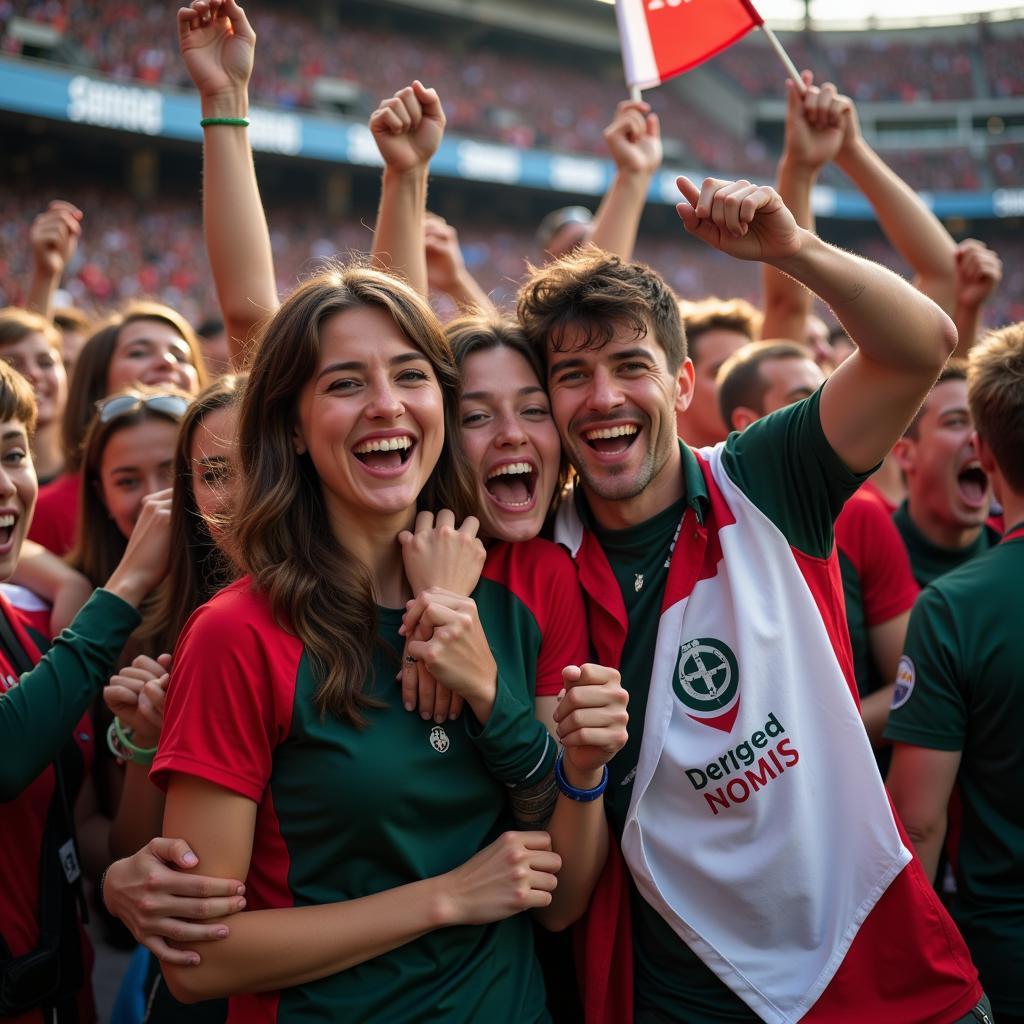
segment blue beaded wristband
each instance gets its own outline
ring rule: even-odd
[[[558,787],[561,793],[573,800],[579,802],[590,802],[600,797],[607,787],[609,776],[607,765],[603,766],[603,775],[599,784],[591,789],[579,789],[572,786],[567,780],[564,774],[563,768],[564,750],[559,752],[555,765],[555,774]]]

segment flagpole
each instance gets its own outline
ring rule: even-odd
[[[781,61],[790,77],[797,86],[801,96],[805,93],[806,87],[800,74],[774,32],[762,22],[758,25]]]
[[[635,84],[630,86],[630,97],[631,101],[636,102],[642,101],[642,91],[640,86]]]

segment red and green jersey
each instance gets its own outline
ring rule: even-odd
[[[868,637],[869,630],[907,612],[913,607],[918,591],[900,535],[883,505],[874,496],[864,493],[863,487],[848,499],[835,522],[835,539],[840,564],[856,681],[860,696],[864,697],[893,681],[883,678],[871,655]]]
[[[504,628],[516,632],[504,656],[521,660],[529,691],[537,697],[556,696],[563,689],[562,670],[565,666],[582,664],[591,658],[585,606],[572,560],[561,546],[540,538],[532,540],[513,544],[501,542],[490,545],[480,585],[474,595],[481,612],[490,621],[498,621],[510,593],[516,599],[517,613],[506,620]],[[493,643],[492,630],[488,628],[488,641]]]
[[[944,574],[957,568],[991,548],[999,542],[999,534],[988,524],[983,525],[976,539],[965,548],[945,548],[934,543],[922,534],[911,517],[908,504],[906,500],[893,514],[893,520],[900,534],[909,557],[914,578],[922,588]]]
[[[641,747],[652,711],[643,712],[661,639],[658,619],[671,614],[666,589],[671,573],[683,589],[671,601],[684,601],[720,572],[725,528],[735,529],[721,484],[712,481],[708,456],[682,448],[685,497],[682,506],[649,522],[613,537],[589,524],[585,501],[576,505],[585,531],[574,539],[560,535],[575,550],[599,660],[620,665],[630,700],[630,741],[612,762],[605,804],[616,832],[633,815],[631,787],[645,768]],[[766,527],[781,534],[804,580],[803,606],[819,616],[847,690],[844,700],[856,699],[833,536],[833,519],[862,480],[846,469],[823,435],[816,396],[765,418],[729,440],[715,456],[729,486],[748,503],[745,522],[760,516]],[[814,1024],[946,1024],[968,1012],[981,994],[966,947],[914,861],[894,876],[857,929],[834,975],[803,1019]],[[607,1020],[627,1020],[631,1009],[640,1023],[698,1019],[703,1024],[756,1021],[761,1019],[692,952],[643,894],[633,893],[635,991],[633,1005],[604,1015]],[[796,749],[779,747],[779,764],[752,755],[758,771],[742,771],[750,747],[766,744],[766,732],[756,732],[738,746],[728,732],[739,705],[729,705],[712,724],[723,732],[723,757],[691,775],[680,772],[680,801],[691,787],[707,786],[710,815],[738,800],[752,807],[758,787],[798,777]],[[788,827],[785,821],[762,821],[768,832],[744,838],[744,855],[730,862],[737,871],[741,860],[756,865],[759,841],[771,850]],[[699,645],[690,653],[680,647],[680,686],[684,667],[709,675],[727,663],[723,659],[698,662]],[[746,575],[755,594],[762,567],[755,556],[730,571],[734,582]],[[616,935],[623,921],[591,916],[590,931]],[[862,779],[875,775],[861,729],[863,766],[855,774]],[[769,618],[764,619],[765,637],[778,632]],[[768,735],[778,735],[779,722],[769,722]],[[721,861],[715,883],[730,869]],[[796,633],[788,639],[799,648],[801,637]],[[747,622],[746,632],[760,628],[756,622]],[[659,766],[656,784],[667,778]],[[770,613],[761,603],[757,615]]]
[[[1024,764],[1024,632],[1020,629],[1021,581],[1024,576],[1024,525],[1020,524],[1002,543],[926,587],[911,616],[899,681],[885,735],[895,742],[938,750],[962,752],[958,778],[963,817],[958,856],[954,916],[968,943],[995,1011],[1018,1017],[1024,1015]]]
[[[15,957],[36,949],[39,939],[40,859],[48,813],[54,795],[55,775],[52,763],[69,740],[73,739],[80,755],[74,776],[64,779],[71,805],[91,765],[94,753],[94,736],[88,708],[115,668],[115,660],[130,632],[139,622],[136,610],[106,591],[97,591],[44,655],[39,656],[49,641],[33,629],[33,621],[0,597],[0,610],[35,667],[20,678],[5,650],[0,646],[0,741],[5,752],[0,775],[0,861],[3,865],[5,883],[0,888],[0,932]],[[95,1019],[91,988],[87,982],[80,995],[80,1019],[84,1024]],[[35,1010],[14,1019],[17,1024],[43,1024],[43,1010]],[[91,962],[91,950],[83,930],[81,938],[87,978]]]
[[[371,678],[366,687],[383,706],[367,710],[364,730],[317,712],[313,700],[317,682],[301,642],[275,624],[266,599],[244,579],[221,592],[194,615],[179,642],[154,778],[163,785],[171,771],[194,775],[253,800],[258,808],[247,888],[250,909],[326,904],[346,901],[444,873],[463,863],[512,825],[507,787],[541,779],[553,762],[554,744],[533,714],[534,691],[558,692],[562,658],[578,662],[587,650],[582,610],[566,557],[547,543],[494,546],[474,597],[499,669],[498,697],[485,728],[470,717],[439,726],[403,709],[395,676],[402,647],[400,610],[379,609]],[[231,998],[229,1021],[462,1021],[529,1022],[546,1020],[543,986],[528,917],[520,915],[486,927],[461,926],[439,930],[341,973],[274,993]]]

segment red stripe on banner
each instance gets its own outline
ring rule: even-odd
[[[761,23],[762,19],[749,0],[642,0],[656,65],[662,81],[696,66],[725,49]]]

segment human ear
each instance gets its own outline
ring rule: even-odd
[[[678,414],[686,411],[692,401],[695,383],[695,373],[693,364],[691,359],[685,358],[676,372],[676,388],[675,409]]]

